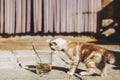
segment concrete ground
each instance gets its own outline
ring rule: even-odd
[[[118,64],[114,65],[107,64],[107,70],[108,76],[106,77],[101,77],[97,75],[91,76],[85,76],[75,75],[70,77],[65,73],[67,72],[70,65],[65,63],[66,62],[62,61],[60,57],[61,57],[67,61],[69,62],[69,60],[65,55],[61,54],[53,54],[52,57],[52,70],[48,73],[44,73],[46,74],[40,75],[36,74],[35,70],[36,60],[35,52],[33,50],[31,46],[31,44],[35,44],[35,47],[39,53],[41,51],[46,51],[50,52],[48,45],[49,44],[45,41],[50,38],[48,37],[43,37],[45,38],[37,37],[22,37],[20,38],[16,38],[0,39],[0,75],[0,80],[119,80],[120,78],[119,73],[120,75],[120,47],[119,45],[106,42],[102,43],[96,43],[96,44],[106,48],[109,49],[115,53],[116,59]],[[92,39],[84,37],[78,37],[73,39],[73,37],[67,37],[67,39],[76,40],[76,41],[79,40],[86,42],[98,42],[94,39]],[[84,64],[81,63],[79,66],[79,69],[78,67],[77,72],[79,72],[86,69],[84,65]],[[46,59],[48,59],[47,56]]]
[[[62,67],[66,64],[61,61],[62,62],[58,63],[60,61],[56,61],[60,59],[56,59],[57,57],[58,56],[53,54],[52,57],[55,59],[52,59],[52,63],[53,61],[52,66],[53,66],[51,71],[47,73],[41,74],[36,74],[36,68],[35,68],[37,60],[36,62],[36,56],[34,51],[32,50],[15,50],[11,51],[5,50],[1,50],[0,53],[0,80],[68,80],[69,78],[69,77],[64,70],[64,67]],[[42,53],[40,52],[47,52],[45,51],[49,52],[50,51],[44,50],[38,50],[39,53],[38,54]],[[45,57],[46,60],[49,58]],[[74,78],[76,77],[71,77]]]
[[[75,76],[75,75],[70,77],[65,73],[67,72],[70,65],[65,63],[65,62],[61,60],[61,58],[65,59],[69,64],[69,61],[66,56],[61,54],[62,55],[54,54],[52,56],[52,69],[49,73],[45,73],[40,75],[36,74],[35,69],[36,60],[35,58],[35,54],[33,50],[17,50],[13,51],[3,50],[5,51],[0,51],[0,80],[118,80],[120,77],[119,75],[120,73],[119,67],[113,65],[107,64],[107,70],[108,76],[103,78],[104,77],[97,76],[99,75],[91,76]],[[77,71],[86,70],[85,65],[81,63],[78,68]],[[38,52],[40,51],[42,50],[38,50]],[[47,56],[46,59],[48,59]]]

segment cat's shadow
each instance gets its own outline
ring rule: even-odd
[[[112,68],[118,70],[119,69],[120,71],[120,51],[112,51],[115,57],[115,62],[116,63],[112,64],[116,66]]]
[[[52,66],[52,69],[57,70],[63,71],[63,72],[67,73],[68,70],[69,72],[69,69],[67,68],[55,66]],[[77,68],[75,72],[75,73],[79,73],[78,74],[82,71],[86,71],[78,68]]]
[[[69,69],[67,68],[55,66],[54,65],[52,69],[59,70],[65,72],[66,74],[68,70],[69,72]],[[79,73],[83,71],[87,71],[82,69],[77,68],[75,72],[76,73],[79,75],[80,75]],[[90,76],[101,76],[98,74],[93,74]],[[78,77],[78,76],[74,75],[77,77]],[[79,76],[79,77],[80,77],[81,76]]]

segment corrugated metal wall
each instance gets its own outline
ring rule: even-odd
[[[101,0],[0,0],[0,32],[1,34],[5,33],[10,34],[25,33],[29,33],[33,32],[34,33],[41,32],[46,33],[51,32],[62,33],[66,32],[68,33],[75,32],[79,33],[84,32],[96,32],[97,30],[97,15],[101,8]]]

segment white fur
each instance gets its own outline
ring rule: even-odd
[[[58,46],[64,46],[62,45],[66,44],[66,40],[65,40],[61,38],[58,38],[54,40],[51,42],[56,42]]]
[[[77,46],[76,47],[77,56],[76,54],[76,60],[79,61],[79,57],[80,59],[79,54],[79,48],[80,46],[79,45]]]
[[[75,70],[78,64],[79,64],[80,57],[79,53],[80,55],[81,46],[85,45],[83,44],[79,45],[78,43],[75,47],[76,47],[76,56],[72,57],[71,58],[74,48],[69,47],[71,48],[67,47],[70,46],[68,44],[70,43],[65,40],[61,38],[57,38],[57,39],[51,41],[51,43],[54,42],[56,42],[56,44],[52,46],[51,44],[51,48],[53,48],[53,50],[59,50],[59,51],[63,49],[64,49],[65,52],[68,57],[70,58],[72,62],[70,62],[75,64],[73,65],[71,65],[68,72],[67,71],[68,75],[73,75],[75,72]],[[96,68],[97,70],[96,63],[100,63],[102,58],[102,53],[101,55],[99,51],[92,51],[91,54],[83,61],[87,64],[85,65],[90,65],[91,66],[90,68],[89,66],[87,71],[80,72],[81,75],[90,75],[96,73]],[[101,76],[107,75],[106,74],[106,69],[104,68],[101,72]],[[84,48],[81,53],[81,54],[84,53],[85,53],[85,52]],[[113,60],[110,62],[115,62]],[[91,58],[94,56],[94,59]]]
[[[66,73],[69,75],[73,75],[75,71],[76,68],[72,68],[71,70]]]

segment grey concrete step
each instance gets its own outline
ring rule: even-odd
[[[24,68],[28,68],[29,64],[31,67],[31,65],[35,66],[37,62],[36,59],[37,61],[35,53],[33,50],[15,50],[13,51],[0,51],[0,68],[17,68],[21,67]],[[52,54],[52,66],[57,66],[64,67],[68,68],[70,66],[68,65],[63,61],[61,59],[65,60],[69,63],[70,62],[67,56],[62,53],[55,53],[57,54]],[[45,52],[49,52],[50,54],[50,50],[37,50],[37,51],[40,56],[40,53],[44,54]],[[46,56],[44,56],[40,58],[48,60],[48,57]]]
[[[33,50],[17,50],[13,51],[14,56],[15,54],[16,59],[21,66],[23,68],[27,68],[28,65],[35,65],[36,63],[36,58],[35,54]]]
[[[19,68],[19,66],[16,60],[16,58],[12,53],[11,51],[0,51],[0,68]]]

